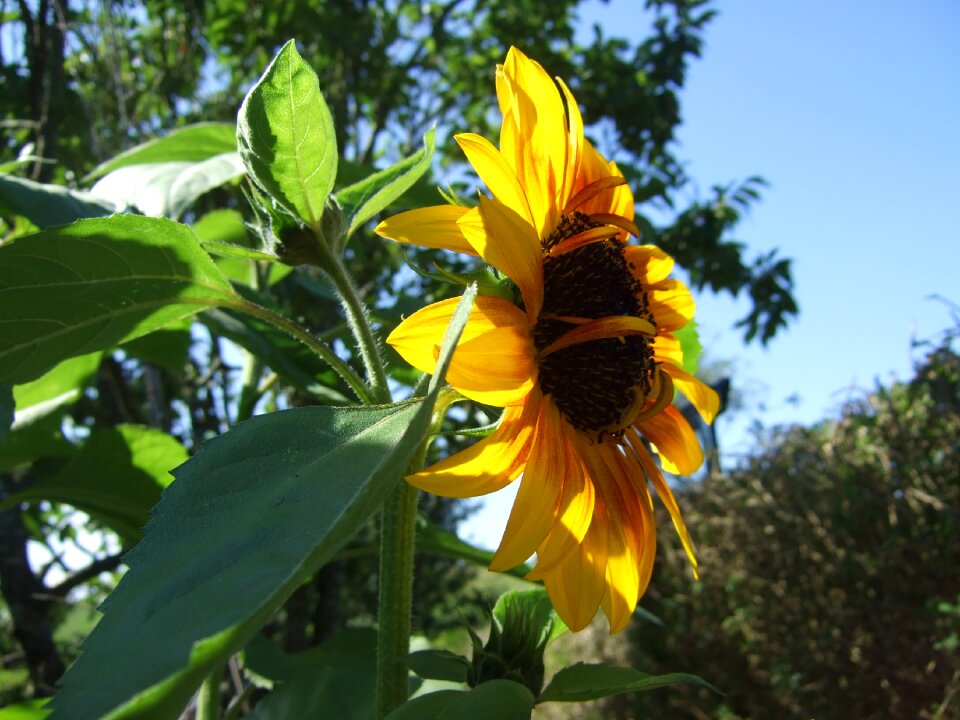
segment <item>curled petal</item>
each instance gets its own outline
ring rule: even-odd
[[[698,439],[686,419],[675,406],[669,405],[662,412],[645,419],[637,424],[640,430],[655,446],[665,470],[676,475],[692,475],[703,463],[703,454]]]
[[[709,386],[690,374],[673,364],[666,362],[663,366],[663,370],[670,374],[676,387],[682,392],[697,410],[705,422],[712,423],[720,409],[720,402],[718,394]]]

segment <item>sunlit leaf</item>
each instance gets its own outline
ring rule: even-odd
[[[237,296],[211,259],[200,248],[190,228],[167,220],[122,215],[109,218],[85,220],[23,238],[0,249],[0,382],[22,383],[35,379],[63,359],[107,348],[142,335],[208,307],[238,302]]]
[[[137,541],[147,521],[150,509],[159,501],[162,488],[172,479],[168,471],[187,460],[188,453],[176,439],[157,429],[138,425],[119,425],[113,428],[94,431],[82,447],[60,471],[11,494],[0,503],[0,508],[12,507],[22,502],[50,501],[72,505],[113,529],[127,541]]]
[[[131,207],[148,216],[178,219],[199,197],[213,189],[241,177],[246,171],[238,153],[232,150],[197,162],[184,161],[147,163],[124,166],[105,175],[90,189],[93,196],[109,201],[119,208]]]
[[[393,203],[404,193],[430,168],[435,148],[435,130],[431,129],[424,138],[424,147],[413,155],[391,166],[337,192],[337,199],[341,206],[348,222],[347,236],[351,235],[356,229]]]
[[[320,89],[317,75],[298,54],[293,40],[286,43],[242,103],[238,117],[237,140],[241,155],[252,178],[270,195],[289,211],[312,227],[318,228],[328,196],[333,188],[337,171],[338,153],[332,116]]]
[[[650,675],[628,667],[621,667],[602,664],[590,664],[578,663],[558,671],[549,684],[540,695],[537,702],[582,702],[630,692],[641,692],[671,685],[686,684],[714,689],[711,685],[695,675],[680,673],[660,675]]]
[[[133,165],[180,162],[194,164],[225,153],[236,152],[237,148],[235,126],[229,123],[199,123],[175,130],[163,137],[151,140],[128,150],[101,164],[84,179],[88,182],[121,168]]]

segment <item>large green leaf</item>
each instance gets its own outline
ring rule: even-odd
[[[423,695],[405,703],[389,714],[385,720],[529,720],[534,707],[534,697],[526,687],[513,681],[497,679],[479,685],[468,692],[445,690]]]
[[[4,442],[13,423],[14,413],[14,407],[13,388],[8,385],[0,385],[0,445]]]
[[[464,295],[445,338],[426,398],[394,405],[360,408],[300,408],[256,417],[204,445],[202,451],[174,472],[176,478],[151,516],[144,540],[127,556],[128,572],[104,605],[104,617],[82,647],[82,654],[63,679],[63,690],[51,703],[60,717],[177,717],[193,692],[211,670],[240,648],[306,578],[326,563],[379,508],[402,476],[429,429],[433,408],[452,354],[476,294],[474,287]]]
[[[54,458],[60,461],[73,455],[77,448],[65,438],[61,430],[61,417],[55,413],[41,416],[24,423],[15,422],[7,437],[0,445],[0,472],[5,472],[18,467],[32,463],[42,458]]]
[[[250,91],[242,103],[238,117],[237,138],[239,149],[250,175],[270,195],[294,215],[314,228],[319,228],[327,199],[334,186],[338,163],[336,139],[332,116],[320,90],[318,77],[297,52],[292,39],[284,45],[258,82]]]
[[[219,155],[237,151],[235,128],[231,123],[201,123],[188,126],[174,131],[164,137],[152,140],[137,146],[103,163],[86,177],[84,181],[90,181],[121,168],[133,165],[176,162],[197,163]]]
[[[202,250],[190,228],[167,220],[122,215],[87,220],[28,236],[0,249],[0,382],[22,383],[35,379],[63,359],[103,349],[140,336],[208,307],[239,302],[229,283]]]
[[[126,541],[137,541],[148,518],[150,509],[159,501],[162,488],[170,483],[169,470],[187,460],[188,453],[176,439],[157,429],[138,425],[120,425],[115,428],[96,430],[60,471],[8,496],[0,504],[0,509],[24,502],[49,501],[68,504],[86,512],[95,519],[112,528]]]
[[[112,203],[119,208],[131,207],[150,217],[166,217],[176,220],[202,195],[217,187],[243,176],[245,169],[238,153],[233,150],[195,162],[187,161],[146,163],[125,166],[115,170],[102,177],[90,191],[96,196]]]
[[[295,718],[331,717],[340,720],[374,720],[376,713],[376,631],[370,628],[345,630],[319,646],[295,655],[282,655],[272,658],[271,667],[267,667],[247,648],[245,668],[275,681],[273,692],[259,703],[248,717],[252,720],[289,720]]]
[[[337,199],[341,206],[348,223],[347,236],[351,235],[357,228],[390,205],[408,190],[430,168],[435,148],[435,130],[431,129],[424,138],[424,147],[413,155],[391,166],[337,192]]]
[[[73,190],[57,185],[43,184],[12,176],[0,175],[0,211],[23,216],[42,229],[64,224],[80,219],[106,216],[117,211],[117,204],[87,192]]]
[[[676,673],[661,675],[650,675],[631,668],[606,665],[578,663],[558,671],[549,684],[540,695],[537,702],[583,702],[630,692],[639,692],[677,684],[690,684],[715,689],[708,683],[693,674]]]

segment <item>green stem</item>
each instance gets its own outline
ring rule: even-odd
[[[288,333],[305,344],[330,365],[351,388],[362,403],[367,405],[375,403],[378,399],[372,388],[368,387],[352,367],[336,355],[330,346],[313,335],[306,329],[295,322],[287,318],[253,302],[242,299],[236,303],[227,307],[263,320]]]
[[[419,491],[404,480],[385,501],[381,517],[380,548],[380,575],[378,623],[377,674],[378,681],[377,704],[378,718],[383,718],[408,699],[408,674],[407,659],[409,651],[416,530],[416,511]],[[432,426],[411,462],[409,470],[414,473],[423,467],[430,444],[441,424],[448,408],[460,395],[454,391],[446,390],[441,392],[435,403]]]
[[[196,720],[218,720],[219,716],[220,696],[220,680],[222,673],[222,667],[218,666],[204,681],[200,689],[197,702]]]
[[[377,675],[378,681],[377,704],[378,718],[383,718],[407,700],[408,684],[408,670],[406,662],[409,653],[410,621],[412,598],[416,513],[418,490],[403,480],[387,499],[382,510],[381,533],[378,643],[377,654]]]
[[[377,403],[389,403],[391,399],[385,368],[380,348],[367,317],[366,308],[341,258],[330,249],[322,237],[317,238],[317,247],[323,263],[321,267],[327,273],[337,290],[348,324],[357,343],[373,397]]]

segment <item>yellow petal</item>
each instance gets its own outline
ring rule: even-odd
[[[510,96],[512,124],[518,137],[505,143],[514,151],[512,162],[527,196],[538,237],[545,237],[559,220],[558,198],[562,190],[567,162],[568,141],[566,118],[560,94],[552,79],[540,65],[515,48],[511,48],[503,67],[504,86]],[[510,122],[505,122],[505,129],[512,127]],[[501,132],[501,150],[505,146]]]
[[[418,209],[397,214],[380,223],[375,229],[376,233],[388,239],[429,248],[444,249],[476,256],[477,252],[467,241],[456,222],[470,209],[455,205],[443,205]]]
[[[559,207],[564,208],[572,196],[575,180],[580,170],[581,155],[584,139],[583,122],[579,107],[573,95],[562,79],[555,78],[566,100],[569,149],[567,155],[567,165],[563,185],[557,200]]]
[[[658,496],[670,514],[672,521],[696,576],[698,576],[698,562],[693,548],[693,544],[674,495],[644,446],[639,436],[634,433],[628,433],[627,437],[646,478],[653,484]]]
[[[597,340],[638,335],[654,336],[657,330],[649,321],[633,316],[608,316],[589,320],[577,326],[566,332],[545,348],[539,353],[539,357],[543,358],[556,351],[578,344]]]
[[[612,633],[618,632],[626,626],[636,606],[640,582],[639,554],[642,538],[638,533],[643,520],[634,488],[629,477],[630,470],[620,448],[612,446],[595,448],[600,467],[596,472],[605,474],[601,486],[604,502],[609,514],[608,529],[608,552],[606,574],[606,591],[601,604],[610,623]]]
[[[522,471],[526,462],[538,417],[539,397],[535,392],[525,405],[506,408],[498,428],[489,436],[469,447],[407,478],[412,485],[428,492],[447,497],[473,497],[494,492],[504,487],[514,480]]]
[[[634,216],[634,203],[632,193],[628,185],[619,185],[599,193],[578,208],[586,214],[616,214],[631,220]],[[615,164],[607,162],[588,140],[584,140],[579,174],[571,190],[575,193],[597,181],[611,176],[622,177],[621,173]],[[623,233],[624,239],[627,233]]]
[[[523,563],[534,553],[556,522],[560,503],[567,456],[564,450],[559,424],[563,422],[553,401],[542,401],[540,407],[537,428],[517,495],[512,508],[502,540],[490,565],[491,570],[501,572]]]
[[[537,565],[526,578],[532,580],[541,579],[581,543],[592,521],[595,498],[594,482],[585,473],[574,446],[568,427],[564,422],[561,427],[565,436],[562,443],[565,447],[566,458],[562,493],[557,514],[557,520],[547,537],[537,550]]]
[[[676,475],[692,475],[703,463],[703,454],[699,442],[692,428],[679,410],[672,405],[664,408],[662,412],[645,419],[636,425],[639,429],[655,446],[665,470]]]
[[[607,542],[608,538],[607,524],[608,518],[605,506],[598,499],[594,511],[594,519],[582,543],[549,573],[544,576],[544,584],[555,610],[567,626],[574,631],[579,631],[588,625],[594,616],[606,591]]]
[[[719,396],[712,388],[675,365],[668,362],[664,364],[662,369],[671,375],[675,385],[686,397],[697,410],[706,423],[712,423],[720,408]],[[655,356],[660,355],[656,351],[655,343]]]
[[[685,326],[695,315],[695,303],[689,289],[681,281],[669,279],[655,284],[646,286],[649,300],[649,308],[660,331],[673,331]]]
[[[625,257],[635,277],[645,286],[659,282],[667,278],[674,266],[674,259],[659,247],[652,245],[628,246],[625,251]]]
[[[526,318],[521,310],[508,301],[497,297],[478,296],[447,372],[447,381],[464,395],[483,403],[500,406],[514,405],[523,402],[535,383],[537,368],[534,358],[534,349]],[[430,374],[434,371],[442,339],[459,299],[454,297],[425,307],[402,322],[386,339],[410,365]]]
[[[683,354],[682,347],[679,341],[675,336],[668,332],[662,332],[655,337],[653,342],[654,358],[657,362],[672,363],[678,366],[683,364]]]
[[[534,225],[527,199],[514,170],[508,164],[497,148],[479,134],[465,133],[454,136],[456,141],[479,176],[496,199],[515,212],[530,226]]]
[[[479,206],[464,215],[459,222],[463,234],[483,259],[513,280],[520,289],[531,325],[535,322],[543,302],[543,269],[539,238],[535,234],[532,227],[515,212],[499,202],[481,196]]]

